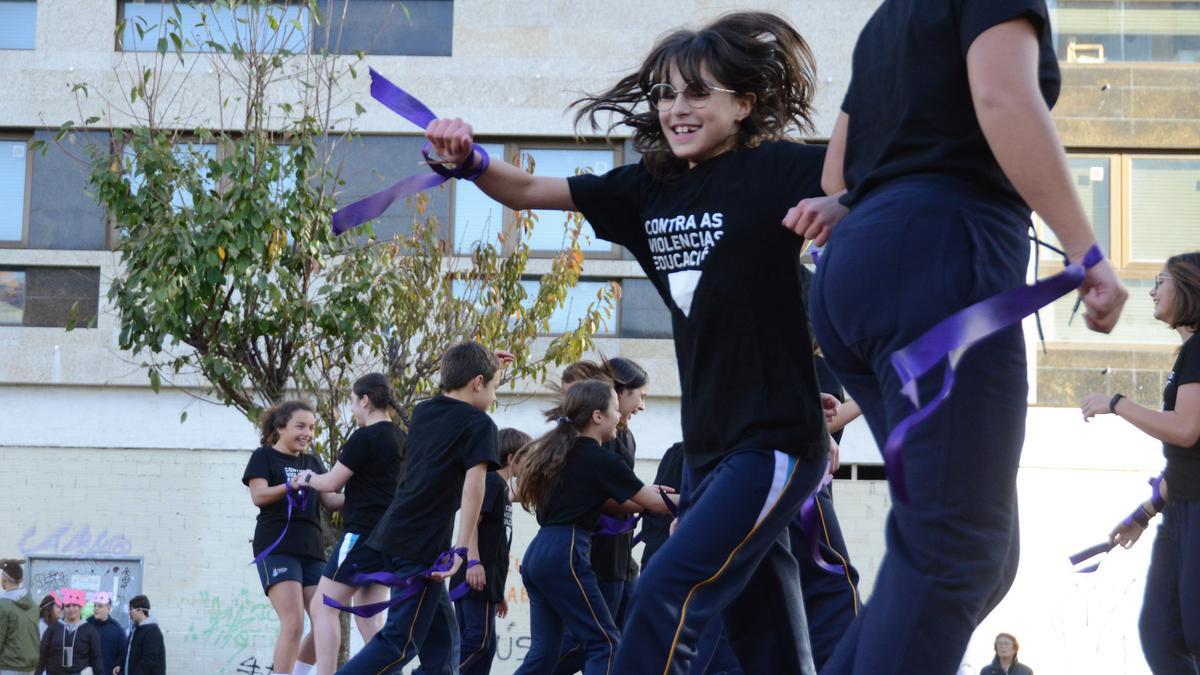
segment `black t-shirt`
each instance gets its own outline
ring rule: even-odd
[[[1200,501],[1200,442],[1189,448],[1184,448],[1168,443],[1163,444],[1167,464],[1165,472],[1170,498],[1191,501]],[[1163,396],[1164,401],[1163,410],[1172,412],[1175,408],[1178,386],[1200,382],[1200,339],[1193,335],[1182,346],[1172,370],[1168,376]]]
[[[667,183],[653,179],[643,163],[620,167],[600,176],[584,175],[568,178],[573,201],[602,238],[624,246],[635,256],[671,311],[682,398],[682,431],[689,464],[699,470],[708,470],[730,452],[741,449],[774,449],[805,458],[824,456],[828,448],[816,382],[804,298],[800,288],[800,254],[804,240],[780,225],[786,211],[804,198],[821,195],[820,178],[825,148],[780,141],[724,153],[691,169],[678,180]]]
[[[644,546],[641,563],[644,569],[656,552],[666,541],[669,535],[669,527],[674,517],[669,514],[645,513],[642,520],[642,539]],[[660,461],[655,478],[655,485],[669,486],[679,491],[682,483],[683,461],[683,443],[676,443],[668,449]]]
[[[593,538],[591,550],[591,566],[600,581],[622,581],[628,579],[633,543],[633,532],[609,536],[598,536]],[[636,442],[631,432],[627,428],[619,431],[614,439],[602,444],[602,448],[614,453],[632,470],[635,465]]]
[[[481,591],[469,590],[468,596],[478,600],[497,602],[503,601],[508,570],[512,538],[512,506],[506,481],[499,473],[492,471],[487,474],[485,495],[481,510],[478,531],[479,558],[487,577],[487,586]],[[464,581],[466,566],[462,565],[452,578],[450,586],[455,587]]]
[[[1037,31],[1040,45],[1039,78],[1041,93],[1048,106],[1055,104],[1062,85],[1045,0],[886,0],[862,30],[853,54],[853,74],[842,109],[850,116],[843,168],[848,192],[840,201],[850,207],[878,186],[893,179],[914,174],[939,174],[959,177],[1027,211],[1027,207],[999,167],[980,128],[971,96],[965,55],[976,38],[987,29],[1016,18],[1027,18]]]
[[[590,437],[580,436],[566,457],[555,489],[543,499],[543,503],[537,510],[537,520],[540,526],[575,525],[592,531],[596,528],[605,502],[611,498],[619,503],[627,501],[642,488],[643,484],[619,456]]]
[[[467,470],[481,463],[487,464],[490,471],[498,468],[497,428],[488,414],[465,402],[445,396],[438,396],[417,405],[413,412],[408,436],[404,469],[393,500],[367,542],[369,546],[390,556],[421,564],[432,564],[440,554],[451,547],[455,513],[460,509],[464,479]]]
[[[305,508],[293,510],[291,524],[287,525],[287,499],[280,499],[259,509],[253,541],[253,551],[256,556],[277,539],[286,526],[288,533],[272,553],[287,554],[317,559],[325,559],[319,509],[319,494],[310,490]],[[258,478],[266,479],[269,486],[276,486],[288,482],[296,475],[310,470],[318,474],[327,472],[325,466],[315,455],[308,453],[293,456],[279,451],[272,447],[264,446],[252,452],[242,479],[243,484],[248,486],[251,479]]]
[[[338,461],[354,472],[345,489],[345,503],[342,513],[345,530],[365,536],[369,535],[390,504],[396,489],[403,462],[405,442],[405,434],[400,427],[389,421],[383,421],[355,430],[344,444],[338,457]]]

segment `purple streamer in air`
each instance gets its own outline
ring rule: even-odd
[[[887,440],[884,457],[888,478],[898,500],[904,504],[909,501],[901,453],[908,432],[934,413],[949,396],[955,382],[955,368],[966,350],[978,342],[1010,326],[1076,288],[1083,282],[1087,270],[1105,258],[1097,245],[1092,245],[1081,263],[1069,264],[1063,272],[1029,286],[1023,286],[1000,293],[950,315],[904,348],[892,354],[891,361],[902,383],[901,391],[913,404],[915,411],[893,428]],[[932,400],[921,407],[917,382],[920,377],[943,362],[947,364],[942,387]]]
[[[1100,557],[1096,562],[1075,571],[1079,573],[1091,573],[1097,570],[1105,555],[1115,548],[1116,544],[1110,541],[1106,541],[1095,545],[1070,556],[1069,560],[1072,565],[1077,565],[1085,561]],[[1136,523],[1146,529],[1152,516],[1145,512],[1140,504],[1120,524],[1125,527],[1129,527]],[[1164,478],[1160,475],[1150,478],[1148,482],[1152,491],[1150,499],[1156,511],[1160,512],[1166,504],[1160,493],[1160,485]]]
[[[455,557],[466,559],[468,552],[463,546],[442,552],[432,565],[425,571],[405,578],[390,572],[360,573],[352,576],[348,583],[359,586],[377,583],[393,588],[393,595],[388,601],[356,606],[346,606],[327,595],[323,595],[324,605],[362,617],[371,617],[407,601],[425,588],[434,574],[447,573],[453,566]],[[464,596],[471,588],[465,580],[450,591],[450,600],[455,601]],[[480,560],[466,560],[467,569],[480,564]]]
[[[286,494],[287,514],[284,529],[276,540],[254,558],[250,564],[255,565],[264,560],[275,550],[285,537],[292,518],[292,513],[294,509],[302,510],[306,508],[308,497],[308,490],[304,488],[293,489],[289,486]]]
[[[474,180],[485,172],[491,159],[481,146],[475,144],[474,151],[479,153],[480,161],[472,166],[449,169],[436,162],[430,153],[433,146],[427,141],[422,148],[422,154],[429,163],[433,173],[405,178],[383,190],[335,211],[332,216],[332,224],[335,234],[341,234],[381,215],[396,201],[437,186],[452,178]],[[438,117],[417,99],[385,78],[372,68],[369,72],[371,77],[371,96],[397,114],[423,129]]]

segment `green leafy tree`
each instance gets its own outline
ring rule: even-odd
[[[412,228],[391,240],[375,239],[369,224],[353,236],[334,236],[329,223],[342,183],[335,148],[354,136],[354,118],[364,110],[350,90],[362,58],[288,49],[305,27],[288,10],[305,7],[316,32],[322,29],[318,2],[292,4],[250,0],[222,0],[193,6],[167,5],[160,22],[118,26],[118,35],[156,45],[153,52],[126,51],[113,83],[78,83],[74,87],[84,127],[111,128],[111,144],[90,149],[91,186],[115,227],[120,263],[108,296],[119,325],[119,345],[145,364],[151,387],[201,381],[204,398],[232,406],[253,420],[262,408],[296,395],[315,402],[322,431],[314,449],[329,466],[353,424],[348,415],[349,386],[357,376],[375,369],[389,374],[405,421],[415,401],[434,393],[440,357],[452,343],[468,338],[515,354],[506,378],[541,380],[548,368],[577,359],[612,312],[618,286],[606,288],[584,309],[574,330],[546,339],[551,315],[563,306],[582,269],[579,217],[567,230],[564,249],[532,291],[526,281],[529,246],[500,237],[461,257],[440,237],[441,224],[426,215],[426,195],[414,199]],[[327,522],[328,544],[336,540],[341,525],[334,517]],[[523,212],[516,229],[528,233],[536,216]],[[198,115],[195,97],[207,93],[214,97]],[[77,128],[70,122],[60,129],[60,139]]]

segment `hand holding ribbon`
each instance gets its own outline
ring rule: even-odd
[[[363,586],[376,583],[388,586],[394,590],[392,596],[388,601],[357,606],[346,606],[327,595],[323,595],[323,604],[362,617],[374,616],[406,601],[421,592],[429,582],[438,583],[455,572],[458,566],[458,559],[466,559],[468,552],[464,546],[442,552],[429,568],[420,573],[406,577],[387,572],[361,573],[353,575],[350,581],[352,585]],[[455,601],[466,595],[472,586],[467,580],[450,590],[450,600]],[[480,574],[484,573],[479,560],[467,560],[468,572],[478,567]],[[477,590],[482,589],[484,584],[480,584]]]
[[[293,510],[302,510],[307,507],[309,491],[303,488],[294,488],[288,483],[286,495],[287,513],[284,527],[278,538],[252,560],[251,565],[260,563],[275,550],[285,537],[291,522]]]
[[[446,158],[435,159],[430,153],[434,146],[427,141],[422,148],[422,155],[434,173],[408,177],[381,191],[333,212],[332,221],[334,233],[340,234],[380,215],[396,201],[441,184],[453,177],[473,181],[486,171],[490,160],[485,150],[477,145],[472,145],[473,151],[456,155],[457,163]],[[402,117],[423,129],[427,128],[437,119],[435,114],[421,102],[389,81],[371,68],[371,96]],[[448,146],[458,150],[457,144],[452,143]],[[479,161],[471,162],[477,152]]]
[[[1162,494],[1163,476],[1149,478],[1152,494],[1148,502],[1151,506],[1147,508],[1146,503],[1140,504],[1110,532],[1108,541],[1097,544],[1073,555],[1069,559],[1072,565],[1078,565],[1091,559],[1098,558],[1095,562],[1085,566],[1076,572],[1089,573],[1096,571],[1102,561],[1101,557],[1118,546],[1129,549],[1137,542],[1143,532],[1148,528],[1150,519],[1159,513],[1166,504]]]
[[[888,437],[884,451],[884,458],[889,481],[899,502],[908,503],[909,499],[901,453],[905,439],[910,430],[932,415],[949,397],[955,381],[955,368],[967,350],[976,343],[1012,325],[1082,284],[1089,270],[1105,260],[1102,251],[1094,244],[1081,262],[1069,264],[1063,272],[1029,286],[1021,286],[995,295],[950,315],[911,343],[891,355],[891,363],[901,382],[901,392],[914,405],[914,412],[894,427]],[[918,379],[943,362],[946,366],[942,386],[935,396],[922,406],[918,390]]]

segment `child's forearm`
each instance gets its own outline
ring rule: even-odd
[[[469,558],[478,559],[478,524],[485,490],[486,472],[486,464],[481,463],[470,469],[465,476],[462,495],[460,525],[457,543],[457,547],[468,548]]]

